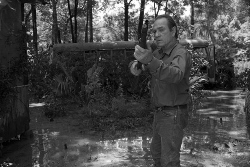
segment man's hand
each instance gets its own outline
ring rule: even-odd
[[[147,64],[152,61],[153,57],[152,50],[150,46],[150,42],[147,42],[147,49],[144,49],[138,45],[135,46],[135,48],[134,57],[140,62],[144,64]]]
[[[142,69],[138,69],[137,67],[138,61],[136,60],[129,63],[129,68],[131,73],[136,76],[139,76],[143,69],[144,72],[145,70],[144,64],[143,66],[142,64]]]

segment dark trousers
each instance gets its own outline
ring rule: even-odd
[[[183,129],[187,126],[188,120],[188,108],[186,107],[176,107],[178,108],[163,109],[165,110],[157,111],[155,112],[153,126],[153,136],[150,148],[153,159],[155,163],[155,167],[180,167],[180,148],[182,143],[183,133]]]

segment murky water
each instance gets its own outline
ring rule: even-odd
[[[127,137],[111,140],[101,140],[98,135],[93,136],[79,135],[70,135],[66,136],[65,132],[61,133],[42,129],[41,131],[35,131],[34,138],[34,142],[32,145],[33,150],[32,155],[33,162],[33,166],[63,166],[68,167],[75,166],[79,167],[96,166],[108,166],[106,167],[115,166],[149,166],[152,162],[149,151],[150,137],[133,135],[133,133],[131,137]]]
[[[204,166],[250,166],[250,155],[249,157],[250,146],[249,129],[247,128],[245,115],[244,110],[244,102],[245,94],[238,90],[236,91],[222,91],[212,92],[212,96],[205,100],[200,107],[196,110],[196,114],[191,118],[189,126],[186,130],[186,136],[183,143],[185,144],[182,150],[191,150],[197,155],[196,159],[198,164],[202,164]]]
[[[18,166],[29,167],[87,167],[91,166],[96,167],[120,167],[124,166],[139,167],[147,167],[152,166],[152,160],[149,147],[151,140],[151,133],[146,133],[138,131],[123,132],[109,132],[108,138],[104,132],[93,134],[81,131],[82,124],[74,119],[80,120],[79,116],[73,117],[71,119],[61,118],[51,122],[43,116],[41,111],[32,116],[31,125],[34,135],[34,137],[22,145],[14,143],[14,148],[8,150],[0,160],[5,162],[10,161]],[[213,95],[203,102],[190,119],[189,124],[185,131],[185,135],[183,142],[181,156],[181,162],[183,166],[250,166],[250,158],[249,154],[250,150],[248,131],[245,120],[245,114],[243,110],[244,102],[244,95],[239,91],[219,91],[211,93]],[[113,136],[122,136],[112,138],[112,133],[114,133]],[[34,105],[30,107],[40,107]]]

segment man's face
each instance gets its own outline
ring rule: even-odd
[[[158,47],[163,47],[168,45],[173,39],[174,37],[175,39],[175,28],[172,28],[172,30],[169,29],[168,24],[168,20],[165,18],[162,18],[158,19],[154,22],[153,27],[154,39]]]

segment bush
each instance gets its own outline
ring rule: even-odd
[[[221,89],[230,90],[234,89],[235,87],[235,81],[234,68],[233,64],[232,59],[224,59],[226,60],[221,60],[218,65],[216,75],[216,86]]]
[[[60,113],[62,109],[58,109],[58,104],[62,104],[67,99],[71,99],[81,106],[84,105],[87,107],[87,112],[89,116],[98,115],[105,116],[109,115],[119,118],[123,118],[131,116],[136,117],[141,117],[146,115],[151,112],[148,108],[150,95],[147,85],[150,78],[148,73],[144,73],[139,77],[134,77],[130,72],[128,68],[129,62],[134,59],[132,55],[132,52],[125,55],[123,51],[114,51],[114,54],[108,55],[109,51],[101,51],[97,53],[90,51],[83,56],[80,52],[60,53],[53,58],[53,63],[49,65],[50,56],[50,52],[43,52],[36,57],[33,57],[34,61],[31,61],[30,81],[31,85],[30,89],[33,95],[39,99],[43,98],[46,102],[46,110]],[[204,56],[202,51],[198,49],[194,50],[192,48],[188,48],[193,57],[193,66],[191,72],[191,76],[202,76],[201,67],[209,65]],[[201,97],[198,92],[203,88],[193,87],[189,90],[192,95]],[[148,102],[135,106],[135,102],[138,102],[138,99],[143,100]],[[143,104],[145,108],[138,107]],[[129,103],[128,99],[132,99]]]

